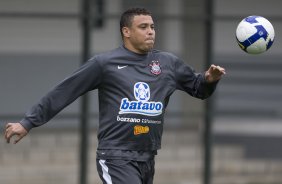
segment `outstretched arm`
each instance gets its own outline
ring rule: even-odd
[[[196,73],[194,69],[180,60],[176,60],[175,69],[175,75],[177,83],[177,84],[176,88],[184,91],[188,93],[192,96],[201,99],[205,99],[212,95],[212,94],[216,88],[218,82],[225,73],[225,69],[219,66],[213,65],[210,66],[205,72],[201,73]]]
[[[15,136],[16,138],[14,142],[15,144],[22,139],[28,133],[30,129],[40,126],[47,122],[68,105],[78,98],[80,96],[89,91],[97,88],[100,83],[101,79],[101,70],[100,65],[95,59],[91,60],[81,67],[70,76],[65,79],[60,83],[56,86],[48,93],[36,104],[27,112],[25,116],[20,122],[12,123],[7,123],[5,131],[5,138],[8,144],[10,143],[10,139]]]
[[[28,131],[19,123],[7,123],[5,129],[5,138],[8,144],[9,142],[10,144],[10,139],[14,136],[16,136],[16,140],[15,138],[14,143],[15,144],[21,140],[22,138],[28,134]]]

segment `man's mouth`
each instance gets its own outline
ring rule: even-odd
[[[147,39],[144,41],[149,42],[150,42],[154,43],[154,39],[152,38]]]

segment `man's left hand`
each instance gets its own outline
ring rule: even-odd
[[[206,71],[205,75],[206,81],[210,83],[215,82],[221,79],[222,75],[226,74],[225,69],[217,65],[217,66],[212,64],[208,70]]]

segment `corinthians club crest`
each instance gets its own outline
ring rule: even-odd
[[[157,75],[161,74],[161,69],[159,61],[153,60],[149,66],[151,67],[151,73],[155,74],[153,75]]]

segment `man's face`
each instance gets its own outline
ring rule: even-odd
[[[148,52],[152,49],[154,45],[155,37],[154,23],[151,16],[145,15],[139,15],[133,17],[131,26],[127,28],[128,34],[123,35],[127,38],[127,43],[130,49],[135,52],[137,53],[144,54]]]

